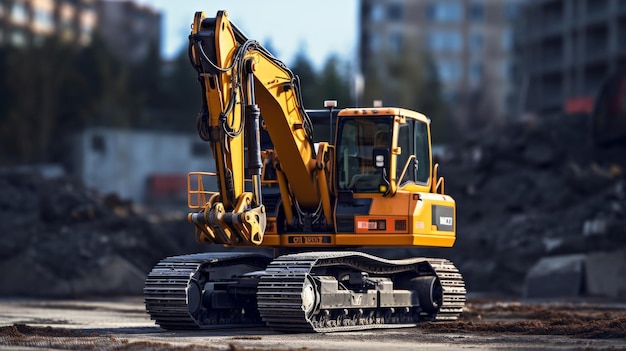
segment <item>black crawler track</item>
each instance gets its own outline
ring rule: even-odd
[[[154,267],[147,278],[144,290],[146,308],[152,319],[164,329],[210,329],[260,326],[264,324],[280,332],[331,332],[383,328],[411,327],[424,320],[455,320],[463,310],[465,302],[465,287],[461,275],[452,263],[444,259],[417,258],[401,260],[389,260],[358,252],[314,252],[280,256],[270,262],[269,257],[245,253],[209,253],[171,257],[163,260]],[[408,272],[419,272],[420,276],[437,276],[443,289],[442,305],[438,312],[431,314],[424,312],[416,313],[408,308],[395,311],[388,308],[362,309],[358,308],[344,309],[340,315],[334,315],[324,311],[306,312],[303,306],[303,290],[309,277],[328,267],[339,268],[343,267],[377,276],[391,276]],[[217,312],[199,306],[201,298],[194,297],[210,279],[208,271],[212,269],[222,269],[226,271],[231,267],[243,264],[263,268],[267,266],[258,281],[256,296],[257,309],[238,308]]]
[[[257,302],[260,314],[264,322],[273,329],[284,332],[330,332],[382,328],[414,327],[420,320],[455,320],[462,313],[466,297],[463,279],[454,265],[445,259],[434,259],[420,258],[401,260],[387,260],[358,252],[328,252],[326,253],[305,253],[282,256],[273,261],[262,276],[258,287]],[[438,275],[443,289],[443,302],[439,312],[433,315],[423,313],[417,316],[410,313],[392,312],[388,309],[373,309],[365,310],[357,308],[343,312],[337,316],[320,313],[307,315],[303,308],[302,292],[308,275],[313,274],[316,269],[329,266],[345,266],[375,275],[390,275],[423,269],[425,261],[432,267],[431,271],[420,273],[420,275]]]
[[[256,309],[243,314],[241,309],[222,311],[215,313],[202,308],[190,307],[190,303],[198,305],[201,301],[193,297],[193,286],[197,285],[201,290],[202,285],[208,281],[206,272],[210,269],[245,264],[263,269],[271,259],[261,255],[245,253],[205,253],[170,257],[162,260],[150,272],[145,282],[144,295],[146,310],[154,321],[164,329],[217,329],[246,326],[263,326]]]

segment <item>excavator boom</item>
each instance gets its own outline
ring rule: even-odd
[[[220,11],[215,18],[207,18],[200,12],[195,14],[193,30],[190,36],[190,50],[192,63],[198,72],[203,94],[202,110],[198,120],[198,129],[201,137],[211,144],[216,163],[219,192],[220,196],[212,201],[205,211],[206,216],[192,218],[202,233],[200,237],[227,244],[247,244],[262,241],[263,233],[254,227],[255,236],[248,234],[238,236],[234,233],[239,229],[227,221],[234,216],[245,219],[245,213],[253,208],[262,206],[261,183],[262,162],[260,148],[259,115],[263,116],[264,125],[273,143],[276,155],[286,162],[281,162],[279,168],[282,175],[288,178],[289,189],[282,189],[284,202],[294,202],[298,208],[304,211],[317,209],[330,191],[328,183],[318,182],[316,176],[316,155],[312,139],[312,125],[302,105],[298,78],[280,61],[274,57],[257,42],[249,39],[229,22],[226,12]],[[253,193],[246,193],[244,183],[244,146],[248,149],[248,169],[253,179]],[[328,213],[331,205],[327,199],[325,208]],[[260,220],[265,220],[257,213],[253,213]],[[224,242],[223,237],[230,238]]]

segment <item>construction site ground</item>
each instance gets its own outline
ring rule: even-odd
[[[58,349],[63,350],[343,350],[453,350],[457,349],[558,350],[626,350],[626,303],[606,300],[537,301],[522,301],[488,298],[471,298],[460,321],[452,322],[424,323],[415,328],[373,330],[344,333],[312,334],[283,334],[264,328],[188,331],[166,331],[155,325],[147,316],[141,297],[88,300],[55,300],[7,298],[0,300],[0,350]]]

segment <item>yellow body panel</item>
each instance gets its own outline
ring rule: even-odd
[[[456,220],[455,202],[450,196],[446,195],[427,193],[399,193],[392,198],[386,198],[381,195],[365,196],[359,194],[358,198],[373,198],[370,214],[355,216],[355,231],[351,233],[291,233],[279,234],[275,232],[267,232],[261,245],[275,247],[316,247],[343,246],[358,247],[362,246],[385,247],[451,247],[455,244]],[[433,206],[439,206],[450,208],[453,214],[452,223],[452,230],[438,230],[436,220],[433,224]],[[396,221],[405,221],[406,225],[397,229],[395,225]],[[385,222],[383,230],[371,224]],[[270,217],[269,222],[273,221]]]

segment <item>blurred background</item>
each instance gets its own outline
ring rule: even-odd
[[[208,17],[225,8],[235,24],[285,62],[301,78],[305,107],[319,109],[325,99],[337,99],[339,107],[372,106],[373,100],[422,112],[431,118],[435,149],[449,192],[458,202],[458,242],[452,250],[422,250],[416,253],[451,258],[465,275],[469,291],[535,297],[595,295],[626,298],[626,222],[624,186],[626,115],[626,2],[615,0],[370,0],[294,2],[285,0],[216,2],[212,1],[0,0],[0,272],[0,295],[61,296],[140,293],[145,275],[161,257],[209,249],[195,244],[192,226],[185,222],[187,171],[214,171],[209,147],[197,137],[194,121],[200,105],[200,90],[187,56],[186,44],[194,11],[205,11]],[[404,250],[393,250],[383,254],[397,257],[417,254]]]

